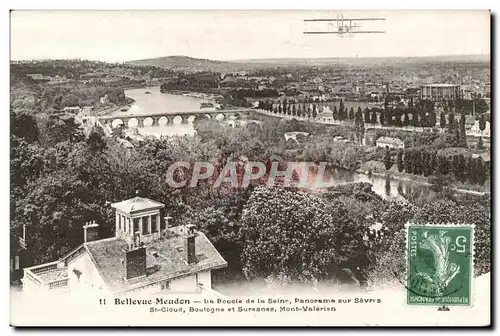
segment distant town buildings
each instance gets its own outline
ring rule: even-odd
[[[48,85],[54,85],[66,83],[70,82],[70,80],[64,77],[58,75],[52,76],[45,76],[41,74],[29,74],[25,75],[32,80],[37,81],[43,81],[47,82]]]
[[[44,76],[41,74],[27,74],[26,76],[32,79],[33,80],[44,80]]]
[[[405,147],[404,143],[401,139],[392,137],[381,137],[376,140],[376,146],[379,147],[384,148],[388,147],[392,149],[397,149],[401,148],[404,149]]]
[[[455,100],[459,98],[461,92],[460,85],[452,84],[430,84],[426,85],[422,85],[420,90],[421,98],[430,100],[435,101],[451,100]]]

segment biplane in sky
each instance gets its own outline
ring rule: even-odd
[[[357,22],[370,21],[385,21],[385,18],[344,18],[343,14],[339,14],[336,19],[326,19],[322,18],[314,19],[305,19],[304,22],[313,22],[326,23],[326,29],[322,30],[304,31],[304,34],[336,34],[341,37],[345,35],[353,36],[353,34],[380,34],[386,32],[382,30],[359,30],[362,26]]]

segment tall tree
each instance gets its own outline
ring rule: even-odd
[[[429,162],[430,168],[430,174],[434,174],[435,170],[436,171],[438,164],[437,152],[435,151],[433,151],[430,156],[430,164]]]
[[[343,99],[341,98],[339,106],[339,117],[340,117],[341,114],[343,114],[345,108],[344,105]],[[344,118],[341,119],[339,118],[341,120],[344,120]]]
[[[452,112],[448,114],[448,130],[450,134],[454,134],[455,132],[456,123],[455,116],[453,112]]]
[[[478,175],[476,163],[476,159],[475,159],[470,156],[468,156],[466,162],[467,162],[466,166],[466,170],[469,183],[474,184],[476,184]]]
[[[413,160],[414,166],[413,173],[417,175],[421,175],[423,171],[422,152],[422,150],[416,150],[415,153],[414,162]]]
[[[413,150],[406,150],[406,152],[404,156],[404,166],[406,173],[411,174],[413,173],[413,169],[412,171],[413,165],[413,161],[412,163],[413,157]]]
[[[482,114],[479,119],[479,128],[481,131],[482,133],[486,128],[486,122],[484,114]]]
[[[467,169],[465,156],[462,154],[460,154],[456,156],[458,157],[456,165],[457,165],[456,170],[456,176],[459,181],[464,182],[466,179],[466,171]]]
[[[371,122],[370,117],[370,113],[367,107],[366,109],[365,107],[364,112],[364,122],[368,124],[369,123]],[[361,114],[361,109],[362,108],[358,107],[358,110]]]
[[[397,163],[398,171],[401,172],[404,170],[403,152],[403,150],[401,149],[399,149],[397,155]]]
[[[466,128],[465,125],[466,123],[465,116],[466,115],[462,114],[460,119],[459,138],[459,145],[466,148],[467,146]]]
[[[375,109],[374,109],[371,114],[371,119],[370,123],[374,125],[377,123],[377,113]]]
[[[410,123],[409,117],[407,112],[405,112],[404,115],[403,123],[402,123],[405,127],[409,125]]]
[[[485,166],[482,159],[481,158],[477,158],[476,161],[476,167],[477,179],[477,183],[482,186],[485,183],[486,179],[486,173]]]
[[[478,150],[482,150],[484,149],[484,145],[483,142],[482,137],[479,137],[478,143],[477,144],[477,148]]]
[[[445,113],[441,113],[440,116],[440,126],[443,130],[446,126],[446,117]]]
[[[341,107],[341,109],[339,106],[339,120],[342,121],[346,119],[347,117],[346,113],[347,113],[345,108]]]
[[[355,126],[358,143],[362,143],[364,135],[365,130],[364,125],[363,115],[362,114],[361,109],[358,109],[358,110],[355,115]]]
[[[447,157],[444,155],[440,155],[438,156],[437,165],[437,171],[442,175],[447,175],[449,172],[449,165]]]
[[[432,155],[428,150],[424,150],[422,153],[423,173],[424,176],[428,176],[432,174],[433,173],[432,166]]]
[[[415,112],[413,113],[412,114],[412,126],[417,127],[421,126],[420,123],[419,118],[419,114]]]
[[[428,121],[428,127],[435,127],[437,120],[436,111],[435,113],[433,109],[432,111],[429,112]]]
[[[396,117],[395,123],[397,126],[401,126],[403,125],[402,116],[403,115],[399,114]]]
[[[385,153],[384,156],[384,163],[386,170],[388,170],[392,167],[393,163],[392,163],[390,150],[391,149],[387,148]]]
[[[351,109],[349,111],[349,119],[353,120],[354,118],[354,110],[352,106]]]

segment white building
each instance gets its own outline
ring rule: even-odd
[[[324,106],[322,107],[322,111],[320,112],[320,116],[321,120],[326,121],[332,122],[334,120],[333,115],[333,113],[329,107],[330,106]]]
[[[227,267],[227,263],[221,256],[204,234],[195,230],[194,225],[168,227],[168,216],[164,223],[160,219],[160,211],[165,205],[145,198],[137,197],[111,205],[116,209],[116,233],[114,238],[98,239],[98,223],[87,223],[84,227],[84,242],[71,252],[54,262],[25,268],[22,281],[24,294],[62,293],[76,291],[91,292],[97,291],[106,294],[121,295],[133,292],[140,294],[162,294],[189,293],[198,294],[202,292],[215,293],[211,288],[211,270]]]
[[[461,90],[460,85],[454,84],[430,84],[426,85],[421,85],[420,90],[421,99],[426,99],[434,101],[450,100],[454,100],[460,98]]]
[[[27,74],[26,77],[29,77],[34,80],[43,80],[46,78],[41,74]]]
[[[306,132],[300,132],[297,131],[293,132],[288,132],[284,134],[285,142],[287,142],[290,140],[294,141],[295,143],[299,144],[299,141],[302,141],[306,139],[310,136],[310,134]]]
[[[395,149],[403,148],[404,150],[405,146],[404,143],[401,139],[392,137],[381,137],[376,140],[376,146],[378,147],[385,148],[387,147]]]
[[[474,124],[471,128],[469,134],[477,136],[490,137],[490,122],[488,121],[485,122],[485,127],[484,131],[481,131],[479,125],[479,120],[476,120]]]

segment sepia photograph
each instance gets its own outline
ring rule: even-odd
[[[16,327],[49,326],[191,326],[346,327],[368,326],[435,327],[491,325],[492,183],[491,11],[485,10],[11,10],[10,15],[10,227],[10,325]]]

